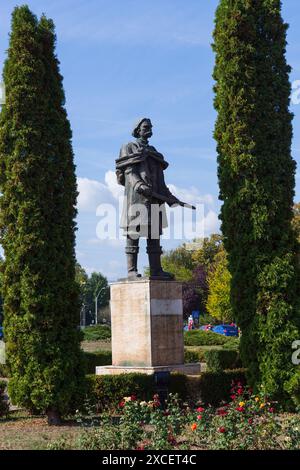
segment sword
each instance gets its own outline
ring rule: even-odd
[[[176,203],[172,204],[172,200],[167,196],[161,195],[160,194],[153,191],[152,190],[151,196],[154,198],[159,200],[163,202],[169,203],[172,205],[177,205],[188,208],[194,210],[196,210],[196,207],[182,201],[174,202]]]

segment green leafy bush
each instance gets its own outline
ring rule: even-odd
[[[87,375],[88,383],[88,393],[92,402],[94,402],[99,410],[110,409],[116,406],[124,397],[133,395],[142,400],[150,400],[156,392],[154,380],[154,376],[145,374],[135,373],[125,373],[127,374],[113,375],[105,375],[101,376],[91,375]],[[188,380],[186,374],[176,373],[171,373],[170,378],[169,393],[176,394],[184,400],[187,396],[187,384]]]
[[[111,351],[97,351],[95,352],[85,352],[83,353],[84,357],[84,361],[85,369],[86,374],[94,374],[96,366],[112,365],[112,355]]]
[[[231,387],[233,381],[239,381],[244,384],[246,382],[245,369],[238,369],[234,370],[228,370],[220,372],[205,372],[201,374],[198,384],[201,398],[204,404],[219,405],[222,401],[226,401],[230,395],[230,391]]]
[[[8,404],[4,397],[5,387],[6,389],[6,384],[4,381],[0,381],[0,417],[8,414],[9,408]]]
[[[186,348],[184,350],[184,362],[187,363],[195,363],[199,362],[199,354],[198,350],[190,350]]]
[[[9,377],[9,373],[8,368],[6,364],[0,364],[0,377],[5,377],[5,378]]]
[[[232,350],[238,351],[239,349],[240,342],[239,338],[235,337],[228,337],[227,342],[223,345],[223,349]]]
[[[228,341],[228,337],[222,335],[211,331],[194,330],[184,332],[184,342],[186,346],[193,346],[216,345],[223,345]]]
[[[205,352],[205,362],[206,360],[208,370],[213,372],[217,372],[222,371],[228,369],[235,369],[240,367],[241,363],[238,352],[233,350],[218,350],[209,350]]]
[[[83,331],[84,340],[88,341],[107,340],[111,339],[111,330],[109,326],[105,325],[96,325],[94,326],[90,326],[86,327]]]
[[[114,407],[125,397],[134,395],[141,399],[151,399],[154,393],[154,383],[153,376],[151,375],[135,373],[130,373],[126,374],[95,376],[88,376],[91,388],[91,392],[96,403],[98,409],[101,410]]]

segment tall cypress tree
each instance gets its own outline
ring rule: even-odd
[[[215,129],[215,138],[217,142],[220,199],[224,201],[221,211],[222,229],[232,277],[231,297],[235,316],[242,330],[241,353],[243,361],[248,370],[248,379],[253,386],[263,385],[266,393],[287,403],[291,398],[300,400],[300,378],[298,370],[291,362],[292,341],[300,338],[299,281],[296,253],[296,242],[291,226],[295,179],[295,163],[291,156],[292,116],[289,110],[290,97],[289,68],[285,58],[287,25],[283,21],[281,15],[281,2],[277,0],[221,0],[216,15],[213,47],[216,54],[216,62],[214,71],[215,87],[215,107],[218,113]]]
[[[0,158],[2,170],[1,183],[1,240],[5,253],[3,276],[5,327],[8,360],[11,373],[9,388],[13,401],[29,409],[48,413],[49,421],[57,421],[60,414],[67,412],[75,406],[83,384],[80,346],[78,289],[75,280],[75,224],[77,192],[71,141],[71,131],[64,106],[65,101],[58,61],[55,55],[55,38],[53,22],[43,17],[39,22],[26,6],[14,9],[9,49],[3,75],[6,88],[6,103],[0,116]]]

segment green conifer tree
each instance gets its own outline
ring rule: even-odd
[[[267,394],[286,403],[300,394],[299,372],[291,362],[292,341],[300,338],[299,293],[299,275],[297,267],[295,238],[291,226],[295,180],[295,163],[291,156],[292,116],[289,110],[290,92],[289,74],[290,70],[285,58],[287,25],[283,22],[281,14],[281,2],[277,0],[221,0],[215,16],[214,47],[216,61],[214,73],[215,85],[215,107],[218,113],[215,131],[217,144],[220,197],[223,201],[221,213],[222,229],[232,277],[231,292],[234,316],[242,330],[241,351],[243,362],[247,366],[250,383],[257,386],[262,383]]]
[[[80,346],[78,289],[75,279],[75,208],[77,192],[71,141],[71,132],[64,105],[65,101],[58,61],[55,55],[55,38],[53,22],[43,17],[39,22],[25,5],[14,10],[9,48],[3,75],[6,91],[6,102],[1,114],[0,119],[1,205],[1,241],[5,254],[3,281],[5,332],[7,344],[7,355],[11,372],[9,391],[14,402],[28,409],[47,413],[49,422],[57,422],[62,414],[74,408],[84,387]]]

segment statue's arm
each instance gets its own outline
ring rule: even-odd
[[[138,170],[138,165],[131,165],[126,168],[125,172],[127,180],[129,184],[132,188],[135,191],[146,196],[150,196],[151,194],[151,189],[142,179]]]

